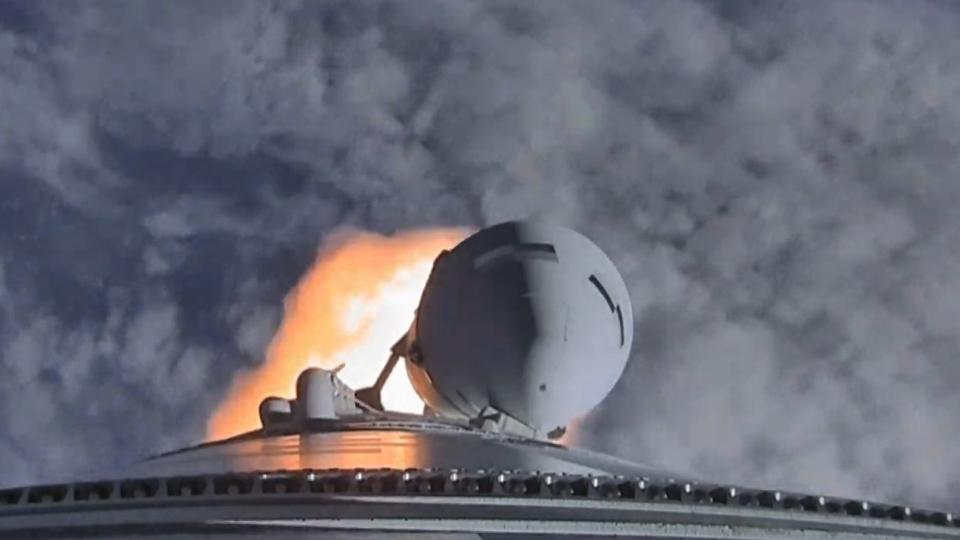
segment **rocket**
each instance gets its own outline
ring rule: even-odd
[[[340,380],[336,370],[310,368],[298,376],[295,396],[265,396],[259,408],[261,428],[247,433],[149,458],[111,478],[0,489],[0,537],[266,537],[296,538],[335,534],[451,533],[477,535],[666,538],[847,538],[851,539],[960,538],[960,525],[950,513],[860,500],[717,483],[591,451],[563,446],[558,441],[574,419],[587,413],[607,396],[624,372],[633,339],[632,309],[627,287],[612,261],[589,239],[567,228],[528,222],[508,222],[483,229],[437,257],[408,331],[384,355],[383,369],[373,385],[355,390]],[[402,360],[413,388],[425,403],[422,415],[386,411],[379,396],[385,382]]]

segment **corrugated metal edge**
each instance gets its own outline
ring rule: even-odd
[[[89,507],[99,503],[200,498],[222,500],[251,496],[314,495],[472,497],[522,499],[544,499],[599,500],[761,509],[773,511],[844,516],[929,525],[960,530],[960,522],[950,513],[851,499],[776,491],[747,489],[731,486],[694,483],[638,477],[577,475],[501,470],[414,469],[402,470],[380,469],[276,471],[152,478],[139,478],[0,489],[0,519],[28,508],[31,513],[53,508],[73,505]]]

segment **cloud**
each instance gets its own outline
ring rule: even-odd
[[[957,409],[957,320],[960,169],[956,12],[949,4],[912,2],[609,2],[591,6],[578,2],[165,2],[65,2],[0,12],[0,151],[2,288],[0,414],[4,483],[37,480],[125,461],[201,438],[207,415],[237,371],[260,361],[284,295],[311,260],[322,238],[342,225],[388,232],[420,225],[477,225],[530,216],[573,226],[595,239],[619,265],[633,294],[637,328],[635,352],[623,381],[585,424],[586,443],[634,459],[742,482],[955,506],[960,440],[949,426]]]

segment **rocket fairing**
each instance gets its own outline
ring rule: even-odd
[[[633,338],[632,310],[625,282],[605,254],[584,236],[565,228],[525,222],[507,222],[480,231],[437,257],[408,332],[386,353],[383,370],[370,387],[354,390],[340,380],[336,370],[308,369],[299,376],[293,398],[266,396],[259,409],[262,429],[147,459],[116,477],[100,481],[0,489],[0,537],[126,536],[148,533],[153,536],[311,537],[318,531],[442,532],[451,533],[587,536],[614,535],[641,538],[847,538],[851,539],[960,538],[960,523],[949,513],[832,497],[710,483],[663,469],[550,442],[573,419],[588,412],[610,392],[625,368]],[[383,410],[379,391],[401,359],[413,386],[426,405],[422,416]]]

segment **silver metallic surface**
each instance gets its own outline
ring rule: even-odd
[[[906,515],[901,508],[872,503],[865,515],[863,501],[826,498],[823,506],[805,506],[804,495],[747,489],[654,478],[554,474],[505,470],[435,469],[338,469],[334,470],[272,471],[145,478],[34,487],[0,491],[0,537],[31,536],[78,531],[84,534],[189,532],[232,533],[256,531],[273,533],[293,526],[314,529],[364,529],[429,531],[625,535],[642,538],[913,538],[960,539],[960,529],[950,516],[936,512],[914,511]]]
[[[572,474],[617,474],[646,476],[667,474],[660,469],[640,465],[601,454],[566,448],[558,445],[498,436],[477,431],[369,429],[364,422],[350,424],[350,430],[298,434],[274,437],[254,438],[204,446],[186,451],[169,454],[142,462],[126,472],[124,476],[174,476],[267,470],[386,468],[401,470],[435,468],[560,471]]]

